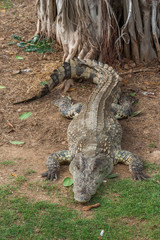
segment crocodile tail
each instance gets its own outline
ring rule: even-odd
[[[99,65],[93,61],[89,60],[81,60],[77,58],[69,60],[69,62],[65,62],[56,69],[53,72],[50,76],[50,79],[45,82],[45,85],[40,85],[36,93],[34,92],[32,97],[28,99],[17,102],[14,103],[14,105],[22,103],[26,103],[40,98],[44,96],[48,93],[55,87],[66,79],[74,78],[78,79],[80,78],[89,79],[93,81],[93,83],[99,84],[100,80],[97,74],[100,70],[99,68],[102,67],[101,65]],[[109,65],[104,65],[104,66],[108,66]],[[95,68],[98,67],[98,69]]]
[[[68,79],[72,77],[72,70],[74,73],[74,67],[77,65],[76,60],[72,60],[68,62],[64,62],[63,64],[53,71],[54,72],[50,75],[50,79],[46,81],[45,80],[45,84],[38,87],[40,88],[38,90],[35,94],[34,92],[34,96],[28,99],[13,103],[14,105],[22,103],[27,103],[40,98],[46,95],[47,94],[55,87],[66,79]],[[73,65],[73,67],[70,66]]]

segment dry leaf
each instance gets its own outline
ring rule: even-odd
[[[11,55],[14,55],[15,53],[8,51],[5,52],[9,54]]]
[[[123,79],[122,82],[122,84],[127,85],[129,83],[129,79]]]
[[[15,173],[11,173],[12,176],[17,177],[17,174]]]
[[[74,88],[69,88],[71,89],[67,90],[67,92],[74,91],[76,89]]]
[[[99,207],[100,205],[100,203],[97,203],[97,204],[86,206],[85,206],[81,209],[84,211],[88,211],[92,209],[93,208]]]
[[[149,84],[153,85],[157,85],[157,82],[155,81],[151,81],[151,83]]]

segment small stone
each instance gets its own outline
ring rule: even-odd
[[[155,163],[158,163],[159,165],[160,161],[160,151],[158,150],[154,151],[150,154],[150,160]]]

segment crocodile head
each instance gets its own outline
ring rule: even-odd
[[[88,157],[84,156],[82,153],[78,153],[74,158],[71,163],[69,167],[69,169],[73,177],[74,185],[73,187],[74,197],[76,201],[84,203],[84,202],[88,202],[91,198],[96,192],[98,188],[103,181],[107,174],[112,171],[113,166],[112,162],[108,161],[105,156],[101,154],[96,156]]]

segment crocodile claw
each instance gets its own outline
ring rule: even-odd
[[[138,181],[144,180],[148,180],[146,179],[150,178],[148,175],[142,172],[134,172],[133,175],[133,179],[136,180],[140,180]]]
[[[47,171],[47,172],[42,173],[41,177],[46,177],[46,180],[54,181],[57,180],[57,173],[53,172],[51,172]]]

